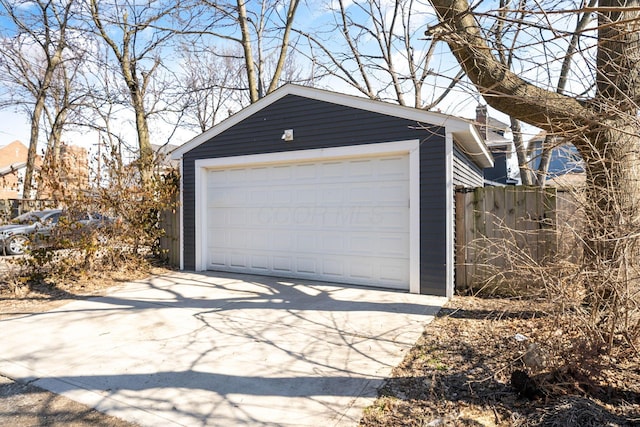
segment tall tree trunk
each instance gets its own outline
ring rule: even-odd
[[[30,139],[23,188],[23,198],[27,199],[31,198],[33,190],[33,181],[36,164],[40,122],[45,110],[45,106],[46,94],[50,87],[56,69],[59,65],[62,59],[62,52],[64,48],[64,43],[60,43],[56,48],[55,52],[48,60],[46,68],[42,79],[42,83],[36,95],[36,100],[31,118],[30,131]]]
[[[36,164],[37,154],[37,148],[39,133],[40,120],[43,115],[45,98],[43,94],[37,98],[31,118],[30,131],[30,140],[27,155],[27,159],[24,179],[22,196],[24,199],[28,199],[32,198],[34,173]]]
[[[150,134],[142,97],[136,92],[132,91],[131,95],[133,103],[136,121],[136,125],[139,147],[139,163],[138,167],[141,177],[141,181],[144,187],[149,183],[152,172],[153,164],[153,151],[150,140]]]
[[[640,240],[640,121],[638,115],[640,100],[640,0],[600,0],[598,4],[597,57],[595,73],[597,89],[594,99],[585,101],[536,86],[510,71],[494,57],[466,0],[431,0],[443,24],[428,33],[446,41],[457,60],[469,77],[491,106],[516,118],[562,137],[576,146],[584,159],[587,176],[587,194],[584,268],[586,285],[595,322],[605,332],[602,336],[611,348],[619,314],[628,308],[625,303],[637,307],[637,292],[640,287]]]
[[[598,16],[597,91],[593,104],[602,119],[598,126],[592,126],[586,135],[588,142],[581,152],[588,152],[586,160],[589,204],[587,213],[588,225],[586,260],[593,270],[606,274],[591,281],[590,286],[599,303],[607,305],[618,299],[619,293],[631,283],[638,287],[638,271],[632,272],[640,263],[638,230],[640,230],[640,122],[638,118],[640,95],[640,0],[600,0],[599,5],[603,10]]]
[[[245,63],[249,90],[250,100],[251,103],[255,103],[259,99],[258,80],[256,73],[251,40],[251,33],[249,27],[249,18],[248,18],[245,4],[246,0],[237,0],[238,15],[241,32]]]

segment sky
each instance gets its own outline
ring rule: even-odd
[[[24,114],[17,114],[11,109],[0,110],[0,146],[18,139],[27,145],[29,140],[29,124]],[[461,89],[454,96],[450,96],[446,101],[438,106],[438,110],[445,113],[467,118],[474,118],[478,99]],[[326,24],[330,18],[325,9],[317,7],[318,3],[311,2],[304,5],[297,16],[298,21],[303,28],[311,30],[317,26]],[[72,144],[82,145],[89,149],[97,147],[98,136],[84,133],[72,132],[66,132],[65,141]],[[456,66],[447,52],[447,48],[443,47],[437,52],[436,61],[436,66],[443,66],[448,69]],[[180,145],[194,137],[197,133],[181,127],[171,140],[171,144]],[[415,15],[418,19],[413,23],[418,33],[422,35],[425,22],[419,21],[428,19],[430,7],[423,5],[422,15]],[[340,92],[356,94],[356,92],[341,81],[335,80],[330,84],[333,90]],[[123,129],[130,123],[126,134],[128,139],[135,141],[135,133],[131,124],[132,117],[124,122]],[[508,124],[508,117],[490,108],[490,115]],[[168,130],[155,135],[157,141],[165,142]],[[350,10],[357,12],[357,8],[352,5]],[[390,0],[382,0],[383,4]],[[534,129],[531,133],[537,133]],[[312,9],[308,9],[309,4]]]

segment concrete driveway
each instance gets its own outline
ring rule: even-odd
[[[372,402],[384,380],[412,346],[445,300],[441,298],[325,283],[254,276],[179,272],[130,283],[106,296],[76,301],[49,312],[0,321],[0,373],[15,380],[28,381],[112,415],[143,425],[228,426],[276,426],[289,425],[337,426],[357,424],[364,408]]]

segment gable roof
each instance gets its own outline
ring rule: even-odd
[[[171,155],[173,159],[181,159],[184,154],[209,140],[284,97],[288,95],[293,95],[387,115],[443,127],[452,134],[455,140],[475,163],[482,167],[493,167],[493,158],[472,121],[452,116],[370,99],[310,87],[291,84],[286,84],[273,92],[187,142],[173,151]]]

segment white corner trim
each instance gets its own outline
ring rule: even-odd
[[[446,197],[446,217],[445,222],[446,230],[445,234],[446,244],[446,298],[453,298],[455,291],[455,228],[454,199],[455,195],[453,181],[453,160],[454,156],[453,152],[454,138],[452,134],[447,131],[445,141],[445,159],[446,181],[445,187]]]
[[[183,179],[181,177],[180,182],[179,207],[178,206],[179,218],[179,248],[180,252],[179,257],[179,266],[180,270],[184,270],[184,205],[183,196],[184,192],[183,183]],[[184,161],[180,160],[179,165],[179,171],[180,177],[184,176],[183,175],[183,162]]]
[[[207,169],[202,167],[198,168],[196,164],[195,173],[195,271],[206,271],[207,267],[204,257],[206,253],[207,242],[206,239],[206,224],[204,223],[207,216],[206,208],[207,206]]]
[[[234,167],[242,167],[252,165],[289,163],[365,157],[371,157],[398,154],[409,154],[409,224],[410,228],[409,245],[409,292],[420,294],[420,143],[418,139],[400,141],[305,150],[196,160],[194,165],[195,181],[195,271],[204,271],[208,268],[205,256],[207,252],[206,220],[207,216],[207,184],[208,174],[210,170]]]
[[[410,270],[409,274],[410,286],[409,293],[420,294],[420,146],[419,143],[409,151],[409,174],[410,178],[409,185],[409,231],[409,240],[410,244],[409,251],[409,262]]]

